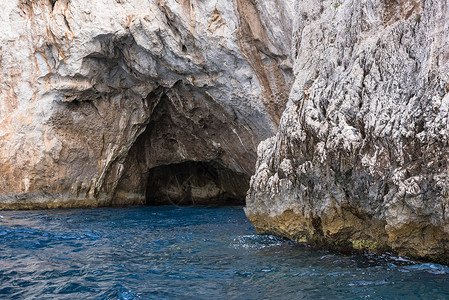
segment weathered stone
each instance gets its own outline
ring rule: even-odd
[[[260,142],[256,169],[247,198],[246,212],[260,232],[273,232],[294,239],[319,244],[377,250],[390,248],[402,254],[449,262],[448,134],[449,94],[449,8],[447,1],[429,0],[260,1],[246,0],[220,1],[159,0],[141,1],[17,0],[2,2],[0,13],[0,178],[0,208],[42,208],[140,204],[160,201],[166,196],[172,201],[231,200],[242,196],[245,183],[254,170],[256,144]],[[179,168],[188,168],[190,173],[177,176]]]
[[[291,21],[288,3],[278,5],[239,0],[234,2],[174,0],[130,1],[109,0],[91,1],[59,0],[17,0],[0,3],[0,163],[0,208],[41,208],[145,204],[149,170],[158,166],[188,162],[204,162],[218,165],[247,182],[254,171],[256,147],[260,141],[274,134],[286,102],[292,81],[291,38]],[[245,199],[240,191],[240,202]]]
[[[448,168],[449,56],[449,6],[447,1],[426,0],[374,1],[345,0],[341,1],[297,1],[293,39],[295,47],[294,82],[288,106],[283,114],[277,135],[263,142],[259,146],[257,168],[248,193],[246,213],[260,232],[274,232],[291,238],[317,243],[351,245],[356,248],[391,248],[401,254],[449,262]]]

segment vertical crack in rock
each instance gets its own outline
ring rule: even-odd
[[[265,27],[261,19],[261,15],[256,3],[250,0],[234,0],[235,11],[238,18],[239,26],[237,34],[239,46],[243,54],[254,71],[261,85],[263,94],[263,102],[274,123],[279,124],[281,115],[288,99],[289,86],[291,73],[289,71],[285,72],[280,68],[281,61],[289,59],[288,56],[279,55],[277,49],[268,38]],[[283,7],[279,5],[279,10],[282,12]]]

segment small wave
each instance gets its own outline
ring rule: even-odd
[[[347,284],[349,285],[347,286],[376,286],[388,284],[388,282],[384,280],[380,281],[359,281]]]
[[[26,239],[31,239],[44,238],[48,242],[63,242],[73,240],[81,240],[85,239],[96,240],[102,237],[101,236],[92,231],[85,231],[80,233],[74,232],[60,233],[56,233],[27,227],[19,228],[12,228],[4,227],[0,226],[0,235],[3,239],[11,241]]]
[[[286,241],[285,239],[271,235],[260,235],[254,234],[252,235],[246,235],[240,236],[234,239],[231,245],[233,248],[256,249],[261,249],[269,247],[279,246],[285,243]]]
[[[449,274],[449,267],[438,264],[432,263],[423,263],[425,264],[420,264],[407,266],[403,267],[404,269],[409,270],[420,271],[424,271],[433,274]]]
[[[393,260],[399,262],[409,263],[413,263],[413,261],[405,257],[397,256],[399,257],[393,256],[386,256],[391,260]]]
[[[133,291],[128,289],[122,285],[120,284],[116,284],[115,286],[109,289],[105,292],[96,297],[95,300],[110,300],[114,299],[121,300],[128,300],[141,299],[141,298],[138,294]]]
[[[320,260],[327,259],[332,259],[336,256],[333,254],[326,254],[328,255],[324,255],[320,257]]]

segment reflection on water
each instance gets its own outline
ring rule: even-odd
[[[386,255],[343,255],[319,250],[269,235],[256,235],[253,227],[245,217],[241,207],[211,208],[145,207],[139,208],[81,210],[19,211],[0,211],[0,299],[7,299],[258,299],[365,299],[447,299],[449,295],[449,268],[438,264],[418,264],[403,258]]]

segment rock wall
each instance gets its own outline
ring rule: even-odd
[[[276,136],[259,144],[257,168],[248,193],[246,213],[260,232],[273,232],[297,240],[339,248],[351,248],[384,251],[392,249],[400,254],[449,262],[449,188],[448,144],[449,124],[449,2],[430,0],[376,0],[306,1],[297,2],[293,39],[295,47],[294,82],[288,106],[284,113]]]
[[[274,134],[287,100],[293,77],[291,54],[291,9],[288,3],[258,3],[248,0],[223,1],[157,0],[106,0],[92,1],[68,0],[13,0],[0,3],[0,208],[38,208],[141,204],[146,202],[148,181],[152,168],[191,161],[207,163],[247,181],[254,170],[257,143]]]
[[[149,200],[159,204],[165,196],[172,195],[175,201],[216,199],[220,202],[242,197],[256,160],[256,148],[260,141],[257,164],[247,197],[246,213],[260,232],[272,232],[294,239],[331,247],[397,251],[402,254],[449,262],[448,183],[449,41],[449,3],[444,0],[322,0],[283,1],[103,0],[86,2],[77,0],[17,0],[1,3],[0,15],[0,208],[39,208],[142,204]]]

